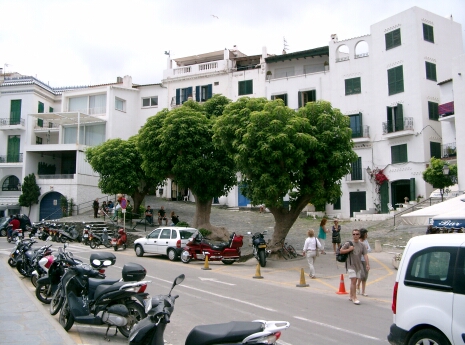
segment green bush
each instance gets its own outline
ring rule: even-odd
[[[204,228],[200,228],[202,229],[199,229],[199,233],[205,238],[208,238],[209,234],[210,236],[212,232],[211,231]]]
[[[189,227],[189,224],[187,222],[181,221],[177,223],[176,226],[183,227]]]

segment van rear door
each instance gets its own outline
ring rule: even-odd
[[[455,271],[454,288],[453,306],[452,321],[452,338],[454,344],[463,344],[465,341],[465,295],[465,244],[460,247],[457,263]]]

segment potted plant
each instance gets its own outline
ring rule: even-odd
[[[419,194],[417,197],[417,201],[418,203],[422,201],[424,197],[424,196]]]

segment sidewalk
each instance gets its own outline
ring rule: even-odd
[[[32,344],[43,345],[72,345],[76,344],[58,322],[48,312],[44,312],[44,305],[38,301],[33,293],[29,288],[33,284],[22,281],[15,269],[10,268],[5,257],[2,254],[0,262],[0,321],[1,325],[0,330],[0,344],[28,345]]]

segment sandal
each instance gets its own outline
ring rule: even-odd
[[[360,305],[360,301],[356,299],[352,302],[356,305]]]
[[[368,293],[367,295],[364,291],[361,295],[367,297],[368,297]]]
[[[311,279],[316,279],[316,276],[311,276]]]

